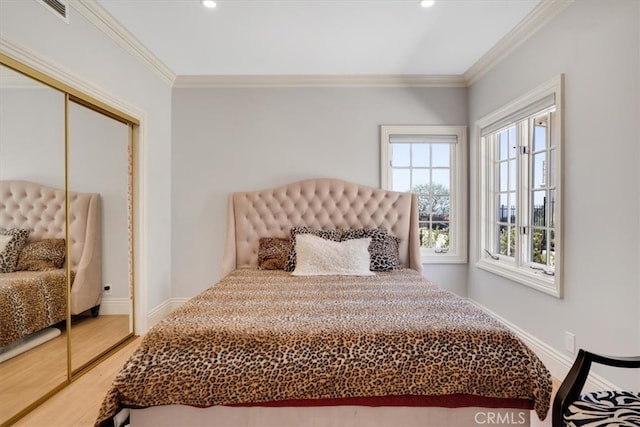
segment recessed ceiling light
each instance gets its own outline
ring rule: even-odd
[[[424,7],[422,8],[427,8],[433,6],[435,2],[434,0],[423,0],[421,1],[420,2],[420,6]]]
[[[201,2],[203,5],[204,6],[208,8],[215,8],[216,6],[216,2],[213,0],[202,0]]]

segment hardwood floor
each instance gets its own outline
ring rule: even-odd
[[[67,333],[62,325],[62,332],[59,336],[26,352],[0,363],[0,424],[24,409],[27,403],[36,401],[52,390],[63,385],[67,380]],[[79,368],[91,359],[117,343],[129,333],[129,318],[125,315],[101,315],[95,318],[74,318],[71,335],[72,345],[72,355],[71,359],[73,370]]]
[[[37,408],[14,425],[18,427],[49,427],[53,426],[76,427],[86,427],[93,426],[102,401],[108,390],[116,374],[140,343],[140,338],[136,338],[107,359]],[[531,427],[551,427],[550,413],[544,421],[539,421],[536,415],[532,411],[531,420]],[[560,383],[554,379],[554,394]]]
[[[86,427],[93,426],[103,399],[111,385],[115,376],[139,344],[140,339],[136,338],[120,349],[110,357],[76,380],[17,422],[14,426],[21,427]]]
[[[108,348],[114,346],[130,333],[131,330],[129,316],[123,315],[101,315],[95,318],[89,317],[79,317],[75,318],[72,325],[71,346],[71,362],[72,370],[75,371],[91,361],[98,354]]]

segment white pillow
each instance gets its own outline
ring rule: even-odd
[[[13,239],[13,236],[12,235],[8,235],[0,234],[0,253],[3,253],[7,247],[8,243]]]
[[[341,242],[337,242],[321,238],[311,234],[299,234],[295,236],[296,258],[296,265],[294,270],[291,274],[295,276],[316,275],[353,275],[362,276],[375,275],[370,270],[370,256],[368,248],[372,238],[353,239]]]

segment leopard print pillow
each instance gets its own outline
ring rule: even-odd
[[[4,249],[0,253],[0,273],[9,273],[15,271],[15,270],[19,255],[26,243],[30,232],[30,230],[14,228],[1,233],[6,236],[11,236],[11,240],[7,241]]]
[[[391,271],[399,269],[401,265],[399,253],[399,238],[389,235],[386,230],[380,229],[351,229],[342,231],[342,240],[358,239],[367,237],[372,239],[369,246],[370,260],[370,270],[375,271]]]
[[[66,252],[64,239],[43,239],[41,240],[27,242],[20,254],[18,260],[15,271],[44,271],[63,268]]]
[[[288,253],[287,260],[285,267],[285,271],[293,272],[295,268],[296,264],[295,236],[298,234],[312,234],[318,237],[338,242],[341,242],[341,230],[325,230],[315,229],[305,226],[291,227],[290,234],[290,249]]]
[[[270,270],[284,270],[290,248],[290,240],[287,238],[264,237],[259,239],[258,260],[258,265],[259,269]]]

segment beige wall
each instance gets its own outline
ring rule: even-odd
[[[467,124],[466,88],[393,88],[317,87],[310,88],[178,89],[173,92],[172,212],[173,270],[174,298],[191,296],[214,283],[220,276],[226,221],[227,193],[267,188],[297,180],[315,177],[334,177],[376,187],[380,185],[379,126],[383,124]],[[466,265],[427,265],[424,272],[441,285],[464,295],[466,291]]]
[[[469,267],[468,296],[494,311],[573,360],[575,355],[564,351],[564,332],[575,333],[577,346],[601,353],[624,355],[640,354],[640,233],[640,195],[638,191],[640,179],[639,85],[640,2],[633,0],[600,1],[582,0],[573,3],[560,15],[518,48],[470,88],[469,101],[471,123],[560,73],[565,73],[564,205],[564,299],[558,299],[476,268],[472,262]],[[640,376],[630,371],[598,369],[611,381],[635,390],[640,383]],[[471,206],[471,256],[475,259],[477,206],[476,188],[472,185]],[[476,176],[477,152],[476,134],[471,137],[471,181]]]
[[[148,238],[144,243],[146,262],[139,265],[138,271],[146,277],[146,294],[138,308],[144,312],[138,322],[138,327],[145,324],[147,312],[165,303],[171,297],[171,208],[171,87],[166,81],[118,44],[73,8],[69,7],[69,24],[65,23],[36,1],[0,1],[0,29],[2,37],[40,57],[46,62],[69,73],[112,97],[125,103],[140,112],[143,127],[142,156],[138,160],[143,169],[144,193],[141,200],[146,206],[146,218],[142,225]]]

